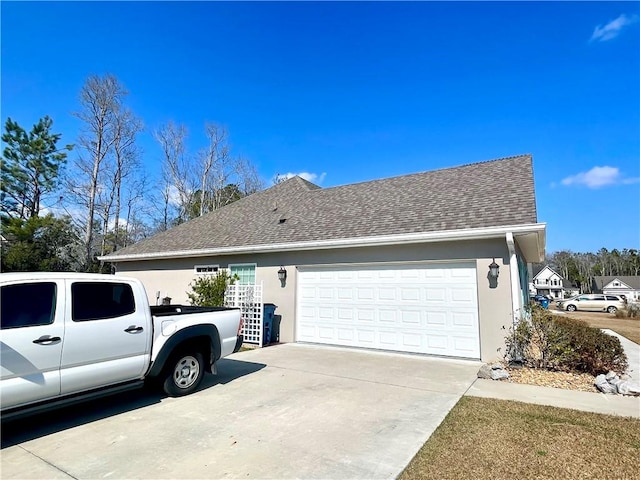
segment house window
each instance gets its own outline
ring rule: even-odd
[[[620,284],[619,282],[615,282],[614,281],[613,286],[617,287],[621,285]]]
[[[219,267],[218,265],[198,265],[194,266],[194,272],[199,275],[203,275],[212,274],[216,273],[218,271]]]
[[[233,265],[229,264],[229,272],[232,277],[235,275],[239,278],[238,283],[242,285],[256,284],[256,264],[237,264]]]

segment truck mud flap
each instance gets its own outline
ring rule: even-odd
[[[243,342],[243,335],[238,335],[237,341],[235,346],[233,352],[234,353],[238,352],[242,346]]]

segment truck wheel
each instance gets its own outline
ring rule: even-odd
[[[196,350],[192,352],[180,352],[172,357],[168,364],[163,386],[164,391],[170,396],[182,396],[190,394],[197,389],[204,375],[204,365],[202,353]]]

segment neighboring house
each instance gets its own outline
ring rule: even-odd
[[[627,300],[635,302],[640,301],[640,276],[595,276],[592,288],[594,293],[600,293],[618,295],[624,295]]]
[[[186,302],[190,283],[197,276],[223,267],[240,276],[242,282],[261,285],[263,301],[277,305],[277,314],[281,315],[280,341],[317,343],[478,359],[489,362],[504,355],[504,334],[528,302],[527,264],[545,259],[546,226],[537,220],[531,155],[525,155],[474,164],[323,189],[297,176],[102,258],[117,265],[117,274],[141,278],[149,292],[172,298],[173,303]],[[500,266],[498,279],[490,276],[490,264]]]
[[[533,278],[530,284],[530,293],[538,295],[549,296],[555,299],[564,299],[579,294],[579,289],[570,283],[571,282],[563,277],[548,266],[544,266],[533,270]]]
[[[564,298],[570,298],[581,294],[580,288],[569,281],[565,279],[563,279]]]

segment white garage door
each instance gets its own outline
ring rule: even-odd
[[[296,337],[298,341],[470,358],[480,358],[476,271],[474,263],[448,263],[447,264],[319,267],[300,268],[298,274]]]

